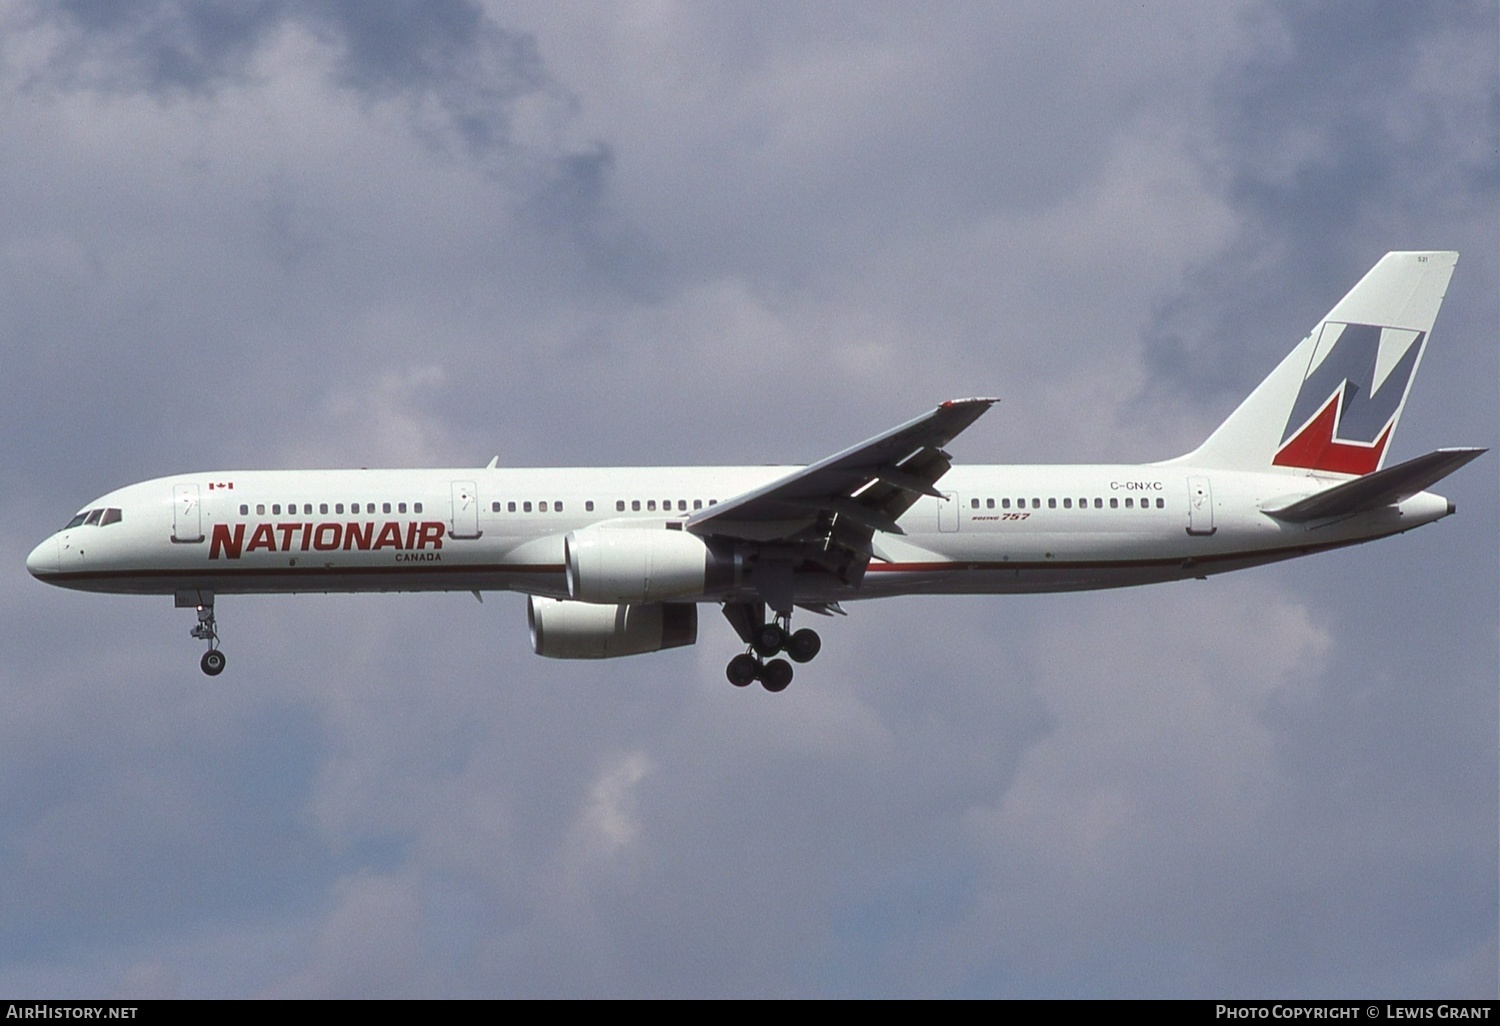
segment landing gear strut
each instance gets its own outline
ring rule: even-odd
[[[178,596],[178,605],[193,605],[196,610],[198,622],[190,631],[191,637],[208,642],[208,650],[200,660],[200,667],[205,675],[216,676],[223,672],[227,661],[225,655],[218,647],[219,642],[212,593],[208,592],[193,593],[193,601],[184,602],[182,594]]]
[[[809,662],[821,650],[821,639],[815,631],[805,628],[791,633],[788,614],[779,614],[770,622],[764,621],[764,607],[747,603],[725,605],[725,615],[751,649],[733,658],[726,668],[726,677],[735,687],[745,687],[758,679],[767,691],[775,693],[785,690],[794,676],[793,666],[786,659],[772,658],[784,653],[797,663]]]

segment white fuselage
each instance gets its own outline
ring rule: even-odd
[[[51,583],[84,590],[140,594],[504,590],[566,599],[564,539],[569,532],[605,522],[666,527],[703,508],[773,482],[796,467],[733,467],[290,471],[190,474],[133,484],[97,499],[89,508],[119,510],[112,523],[81,523],[48,537],[27,559],[31,573]],[[905,535],[876,532],[869,569],[855,586],[822,574],[797,578],[797,602],[829,602],[904,594],[1023,593],[1118,587],[1203,576],[1380,538],[1439,519],[1452,510],[1444,498],[1425,492],[1383,509],[1331,521],[1288,523],[1261,512],[1335,484],[1337,478],[1279,472],[1256,473],[1161,465],[955,466],[940,481],[943,498],[922,497],[898,521]],[[723,601],[750,596],[724,585],[687,601]]]

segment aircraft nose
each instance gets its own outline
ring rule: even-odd
[[[27,557],[26,566],[29,572],[35,577],[40,578],[48,574],[55,573],[59,567],[59,554],[57,538],[53,535],[35,547]]]

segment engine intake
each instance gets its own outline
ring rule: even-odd
[[[541,656],[562,659],[602,659],[652,652],[696,644],[698,618],[696,605],[685,603],[618,604],[608,605],[544,598],[531,596],[528,605],[528,621],[534,653]]]

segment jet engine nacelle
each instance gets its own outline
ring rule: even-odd
[[[731,583],[733,578],[733,556],[720,556],[705,540],[690,532],[660,528],[617,527],[600,525],[569,533],[564,542],[569,597],[585,603],[635,603],[701,599],[709,589]]]
[[[531,596],[528,607],[528,620],[534,652],[540,656],[563,659],[603,659],[651,652],[695,644],[698,624],[697,606],[689,603],[599,604],[544,598]]]

